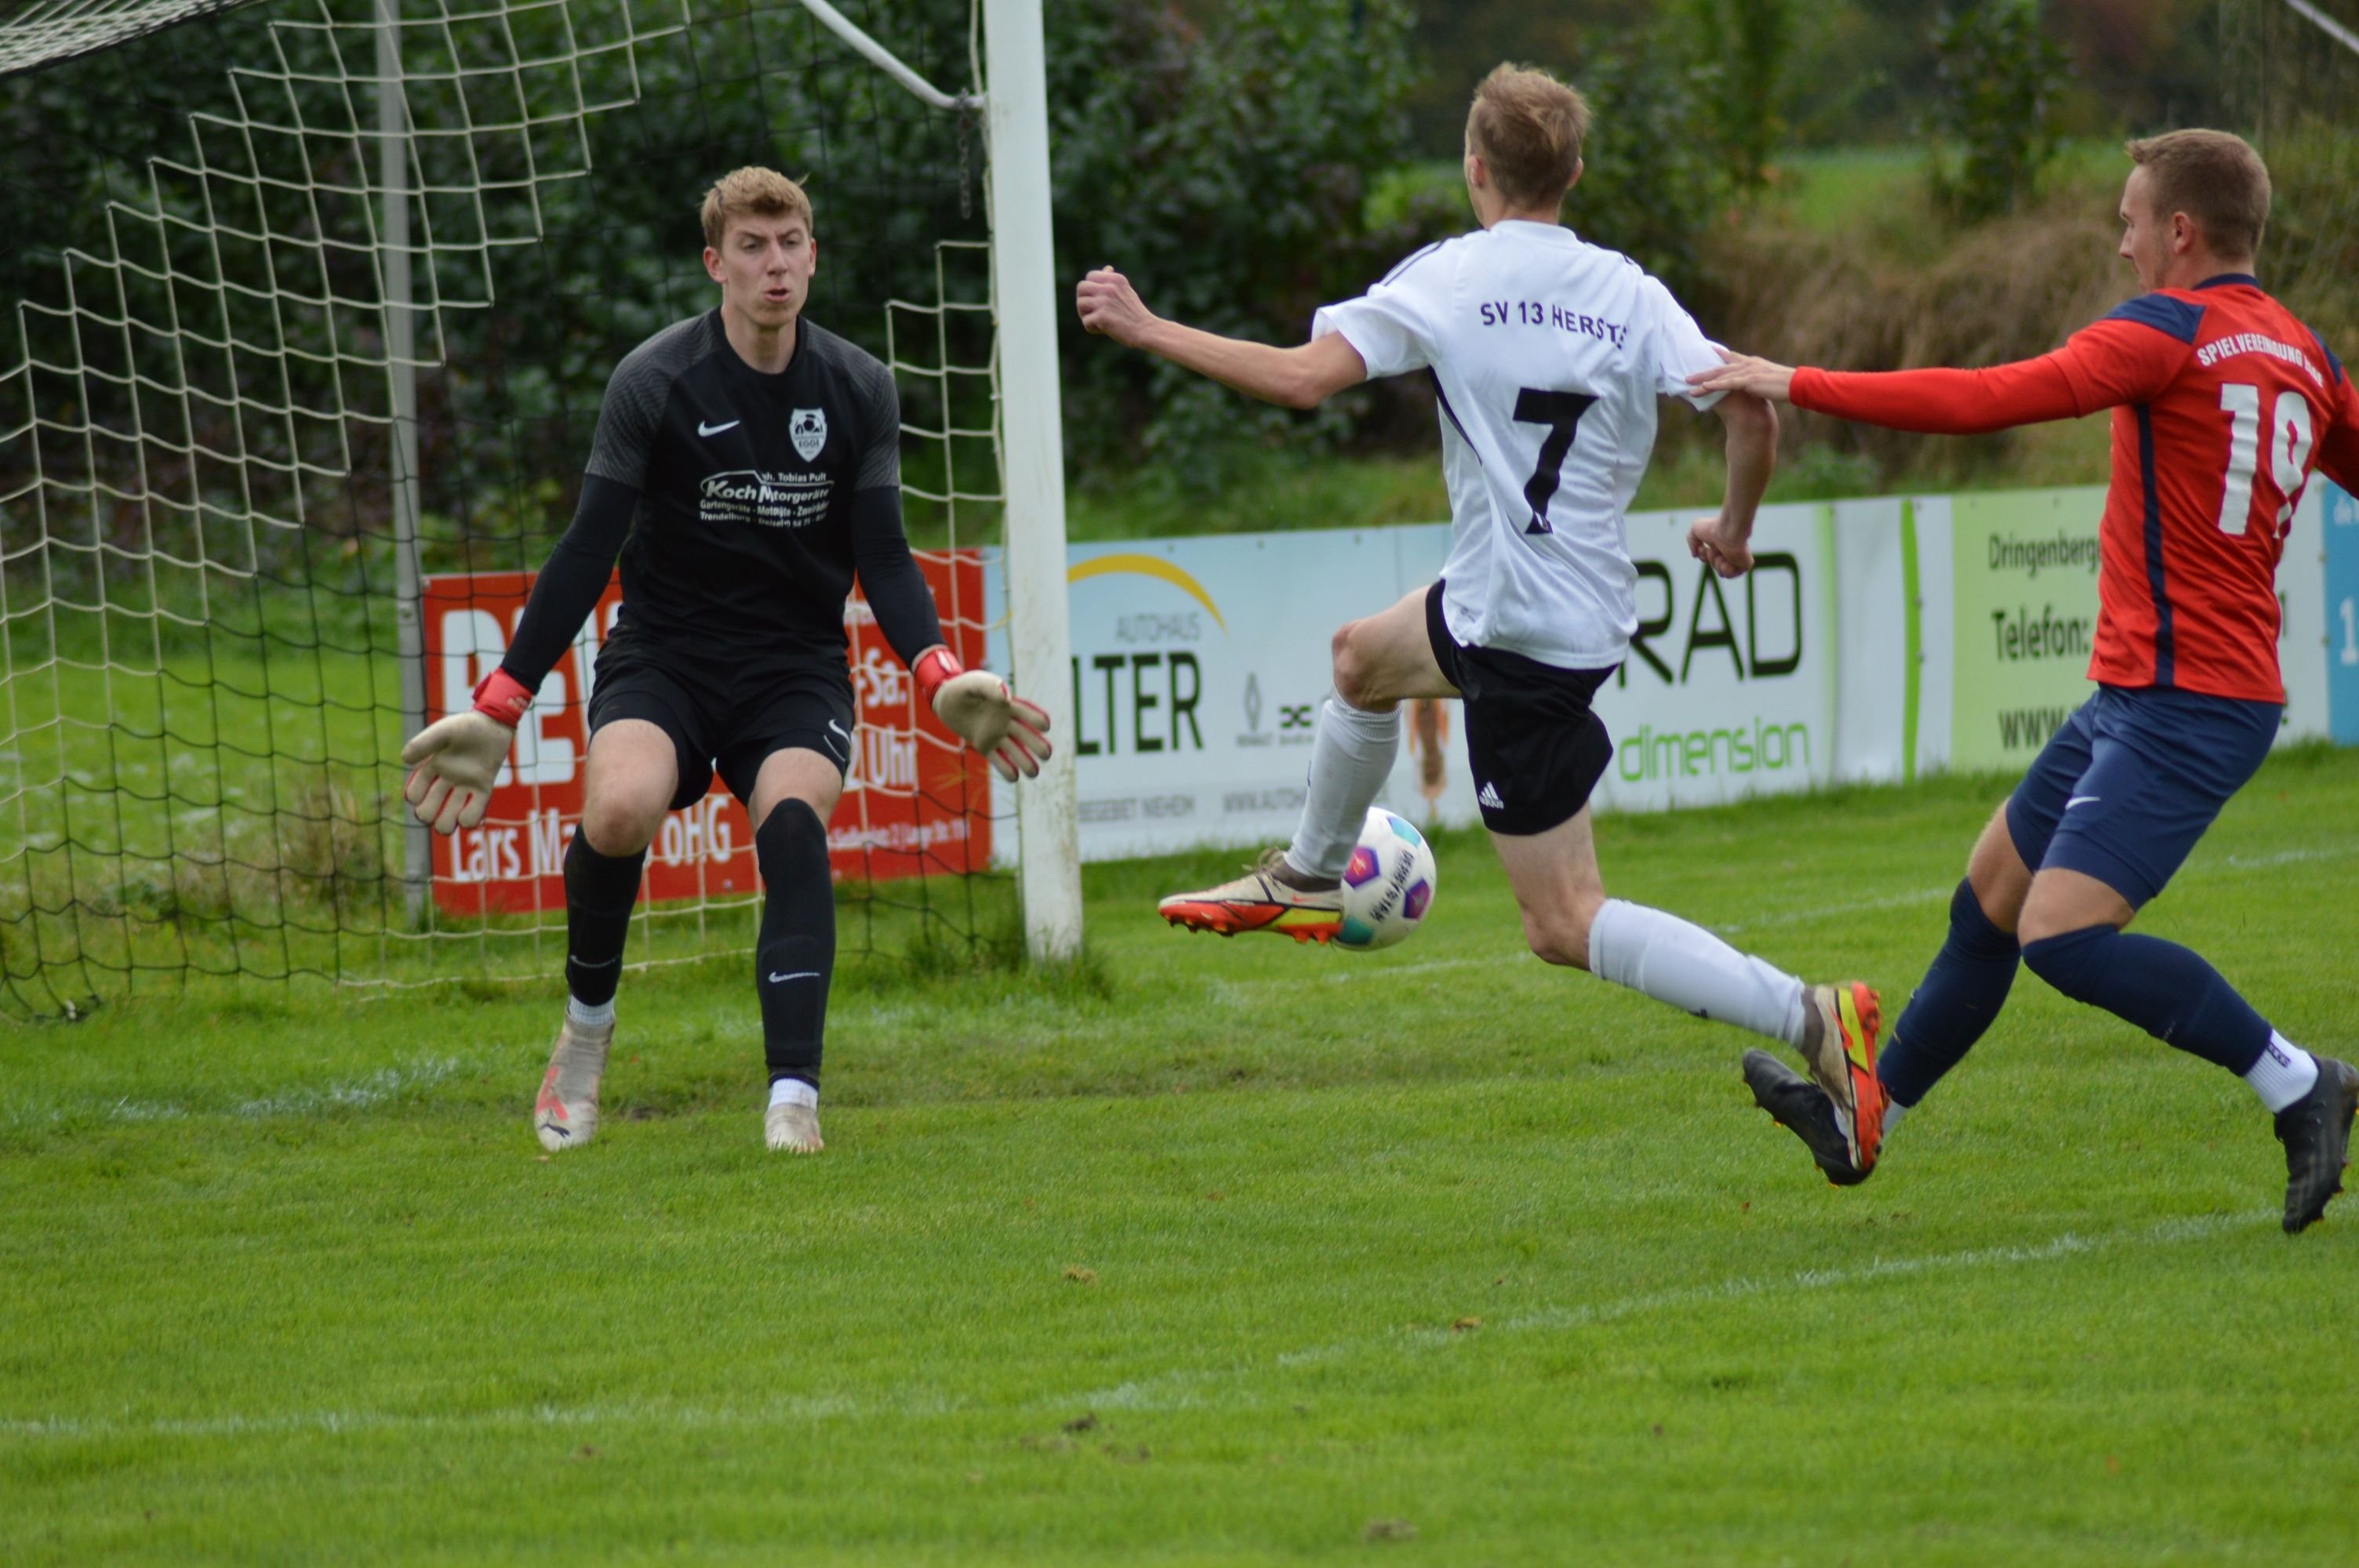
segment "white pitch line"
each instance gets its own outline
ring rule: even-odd
[[[1734,921],[1698,921],[1703,927],[1723,936],[1767,928],[1804,925],[1840,916],[1946,903],[1954,893],[1955,883],[1866,898],[1769,912]],[[1299,979],[1276,978],[1230,982],[1237,990],[1311,983],[1340,985],[1450,969],[1531,962],[1531,953],[1517,947],[1492,955],[1431,960],[1420,963],[1369,967],[1343,973]],[[2233,873],[2347,858],[2359,852],[2359,841],[2344,841],[2330,845],[2251,855],[2232,854],[2191,867],[2174,879],[2173,885],[2223,880]]]
[[[484,1070],[485,1063],[470,1064],[454,1057],[385,1070],[351,1083],[289,1089],[239,1104],[225,1114],[245,1119],[311,1115],[336,1108],[365,1108],[409,1092],[427,1091],[462,1072]],[[1538,961],[1527,949],[1512,946],[1492,954],[1355,968],[1325,974],[1212,981],[1233,1005],[1245,1005],[1239,993],[1310,985],[1343,986],[1461,969],[1518,966]],[[1953,895],[1953,885],[1768,913],[1734,922],[1698,922],[1723,936],[1853,914],[1939,903]],[[2174,880],[2174,886],[2227,880],[2245,872],[2348,858],[2359,852],[2359,839],[2315,847],[2250,855],[2230,854],[2190,868]],[[107,1121],[132,1123],[217,1114],[168,1102],[145,1102],[123,1098],[82,1111]],[[0,1107],[0,1130],[20,1130],[60,1125],[72,1113],[65,1108]],[[873,1026],[900,1015],[900,1004],[881,1004],[864,1011],[853,1002],[844,1015]]]
[[[334,1435],[407,1431],[460,1431],[495,1427],[588,1428],[613,1422],[687,1430],[899,1416],[926,1416],[987,1408],[931,1391],[913,1390],[903,1398],[879,1400],[834,1396],[798,1397],[742,1407],[680,1406],[632,1401],[573,1407],[542,1404],[451,1414],[346,1411],[138,1420],[69,1417],[0,1419],[0,1440],[115,1440],[130,1436],[232,1438],[307,1433]],[[2060,1261],[2128,1246],[2180,1244],[2274,1221],[2272,1212],[2194,1216],[2093,1238],[2070,1231],[2034,1245],[1989,1247],[1784,1274],[1740,1277],[1709,1284],[1547,1309],[1487,1325],[1481,1335],[1568,1332],[1723,1303],[1817,1292],[1941,1271],[1989,1270]],[[1201,1392],[1207,1386],[1368,1355],[1397,1355],[1404,1348],[1476,1343],[1477,1338],[1437,1329],[1395,1329],[1222,1368],[1183,1369],[1073,1394],[1024,1400],[1003,1408],[1010,1413],[1068,1412],[1076,1410],[1251,1406],[1254,1396],[1213,1400]]]
[[[0,1110],[0,1129],[21,1130],[59,1126],[73,1115],[87,1114],[110,1122],[140,1123],[219,1114],[247,1120],[314,1116],[339,1108],[365,1109],[407,1095],[427,1091],[470,1069],[471,1065],[456,1057],[441,1057],[401,1066],[385,1068],[356,1080],[315,1087],[296,1087],[220,1109],[188,1107],[173,1101],[142,1101],[123,1098],[85,1108],[53,1106],[40,1109],[20,1106]]]
[[[1775,911],[1739,922],[1701,922],[1719,934],[1731,935],[1766,927],[1807,924],[1840,915],[1883,911],[1935,903],[1950,898],[1955,890],[1951,887],[1912,891],[1877,897],[1793,910]]]
[[[1944,1271],[1997,1268],[2051,1261],[2105,1250],[2124,1244],[2170,1243],[2199,1239],[2277,1218],[2274,1213],[2263,1211],[2242,1214],[2198,1216],[2167,1221],[2142,1230],[2089,1238],[2070,1231],[2038,1245],[1985,1248],[1916,1258],[1878,1259],[1862,1265],[1800,1271],[1789,1276],[1763,1276],[1630,1297],[1617,1303],[1552,1309],[1506,1321],[1501,1326],[1513,1331],[1577,1328],[1665,1310],[1794,1291],[1809,1292]]]
[[[2170,1220],[2143,1229],[2090,1238],[2071,1231],[2037,1245],[1986,1248],[1913,1258],[1878,1259],[1864,1264],[1777,1275],[1741,1277],[1709,1284],[1637,1294],[1609,1302],[1549,1308],[1486,1325],[1483,1333],[1563,1332],[1729,1301],[1832,1289],[1889,1278],[1954,1270],[1989,1269],[2053,1261],[2126,1245],[2180,1243],[2258,1224],[2277,1217],[2267,1211],[2235,1215],[2210,1215]],[[1461,1343],[1465,1337],[1447,1328],[1397,1330],[1381,1341],[1346,1342],[1279,1356],[1278,1365],[1288,1367],[1333,1361],[1373,1349]]]

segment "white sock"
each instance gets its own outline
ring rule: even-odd
[[[1340,878],[1347,867],[1369,810],[1393,769],[1398,748],[1400,719],[1397,708],[1380,713],[1359,709],[1334,697],[1323,703],[1316,726],[1305,806],[1285,859],[1294,871],[1311,877]]]
[[[1797,1047],[1802,1041],[1805,1000],[1802,982],[1757,958],[1742,953],[1695,925],[1661,911],[1617,900],[1607,900],[1599,910],[1589,933],[1589,959],[1592,973],[1701,1017],[1732,1023]]]
[[[781,1078],[770,1085],[769,1106],[774,1108],[782,1104],[790,1104],[815,1107],[818,1100],[818,1089],[813,1086],[801,1080],[793,1078]]]
[[[2254,1066],[2244,1075],[2245,1081],[2256,1091],[2267,1109],[2273,1114],[2279,1113],[2310,1093],[2317,1081],[2318,1068],[2315,1057],[2274,1031]]]
[[[1888,1139],[1905,1115],[1911,1108],[1887,1098],[1885,1109],[1882,1131],[1884,1138]]]
[[[567,1017],[571,1022],[588,1027],[598,1027],[613,1024],[615,1016],[614,1004],[611,1000],[606,1003],[592,1006],[569,996],[567,1002]]]

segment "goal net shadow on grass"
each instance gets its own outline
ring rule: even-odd
[[[375,987],[551,976],[562,961],[562,910],[504,912],[419,886],[397,757],[405,734],[397,344],[390,324],[377,13],[365,0],[266,0],[0,81],[0,107],[21,150],[0,183],[0,1004],[31,1016],[208,976]],[[988,549],[999,530],[995,364],[979,128],[923,107],[853,55],[793,0],[403,0],[397,85],[407,118],[417,564],[429,576],[533,571],[570,518],[606,375],[638,341],[714,302],[698,254],[697,199],[727,168],[763,162],[809,181],[822,253],[808,313],[891,363],[902,396],[906,516],[921,551]],[[991,832],[992,796],[966,773],[951,785],[901,775],[864,782],[836,835],[844,951],[1001,950],[1014,891],[973,852]],[[751,947],[753,888],[716,891],[699,874],[692,895],[643,904],[630,961],[666,962]],[[847,7],[933,80],[965,81],[973,60],[967,5]],[[961,827],[890,856],[860,848],[925,814]],[[940,603],[954,638],[994,619],[978,591]],[[0,70],[23,70],[27,16],[0,18]],[[151,21],[158,8],[115,4],[102,22]]]

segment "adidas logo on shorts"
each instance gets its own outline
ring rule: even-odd
[[[1486,783],[1480,789],[1477,798],[1480,806],[1495,810],[1504,809],[1504,802],[1494,785]]]

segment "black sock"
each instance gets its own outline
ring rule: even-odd
[[[567,980],[570,996],[587,1007],[610,1003],[616,993],[621,959],[647,851],[621,857],[606,857],[591,847],[584,833],[576,827],[563,859],[568,920]]]
[[[1878,1063],[1878,1078],[1899,1105],[1912,1106],[1957,1064],[1995,1019],[2010,990],[2020,954],[2015,936],[1995,926],[1984,913],[1969,881],[1962,881],[1952,896],[1950,927],[1944,945],[1890,1033]]]
[[[818,1086],[825,1014],[836,942],[834,903],[825,829],[814,810],[801,800],[787,799],[773,808],[756,835],[757,864],[766,889],[756,954],[756,983],[763,1020],[766,1061],[772,1082],[789,1077]]]

